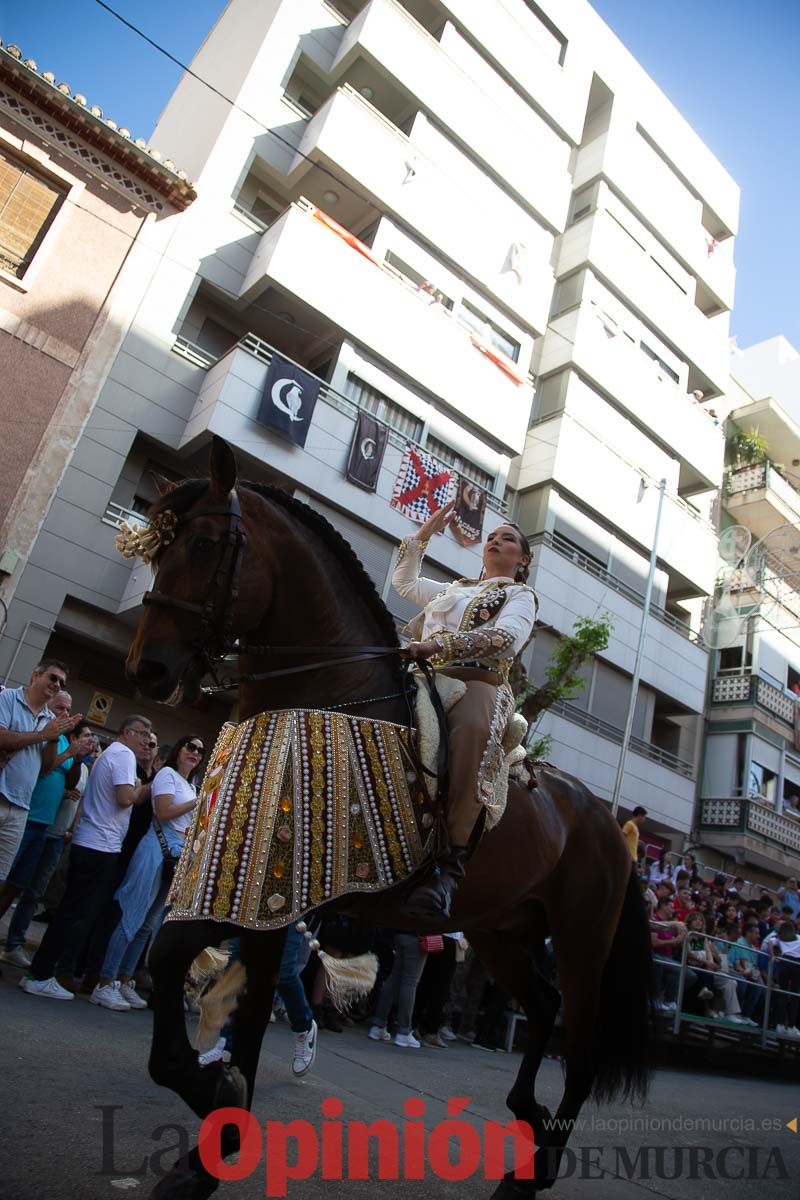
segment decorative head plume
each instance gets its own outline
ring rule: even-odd
[[[145,563],[150,563],[162,549],[173,542],[178,521],[175,513],[168,509],[154,516],[148,526],[132,525],[127,522],[122,522],[115,540],[117,550],[126,558],[141,557]]]

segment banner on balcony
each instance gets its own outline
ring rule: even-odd
[[[388,437],[388,428],[368,413],[360,411],[355,429],[346,470],[346,478],[355,485],[373,493],[376,489],[381,465]]]
[[[258,421],[280,433],[296,445],[304,446],[321,385],[321,381],[302,368],[279,355],[274,354],[270,364],[257,416]]]
[[[800,696],[796,695],[794,715],[794,747],[796,751],[800,751]]]
[[[394,487],[391,502],[392,506],[414,521],[421,523],[454,498],[456,490],[456,474],[433,456],[408,443]]]
[[[463,477],[458,480],[456,503],[450,528],[456,540],[465,546],[471,546],[481,541],[487,498],[486,492],[475,484]]]

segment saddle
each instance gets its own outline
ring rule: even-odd
[[[528,722],[520,713],[514,713],[503,737],[504,758],[495,780],[494,795],[486,803],[485,829],[489,830],[499,822],[506,808],[509,779],[514,777],[527,785],[530,781],[526,763],[527,754],[524,742],[528,729]],[[436,766],[439,752],[440,726],[428,688],[423,685],[417,688],[416,705],[417,750],[425,772],[423,778],[426,791],[432,803],[436,798]],[[436,685],[445,713],[449,713],[466,692],[466,684],[461,680],[437,673]]]

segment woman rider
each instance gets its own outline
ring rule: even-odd
[[[393,576],[393,587],[401,596],[425,607],[407,629],[413,638],[407,650],[414,659],[430,659],[439,672],[466,682],[466,692],[447,715],[450,750],[449,804],[446,816],[450,850],[438,860],[434,879],[415,888],[406,904],[411,915],[425,918],[449,916],[451,897],[464,873],[464,865],[485,824],[490,828],[502,814],[494,806],[494,781],[503,759],[502,738],[515,707],[509,681],[510,666],[532,637],[538,603],[534,592],[526,583],[531,560],[529,541],[515,524],[502,524],[489,535],[483,547],[483,570],[478,580],[459,579],[449,586],[420,576],[420,568],[430,536],[443,531],[453,518],[454,502],[429,517],[415,536],[403,539]]]

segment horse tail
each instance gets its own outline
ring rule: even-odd
[[[636,875],[631,871],[618,924],[602,976],[595,1034],[594,1057],[595,1077],[591,1094],[597,1102],[608,1102],[619,1096],[625,1099],[645,1101],[649,1087],[651,1068],[649,1051],[652,1038],[655,989],[648,916]]]

